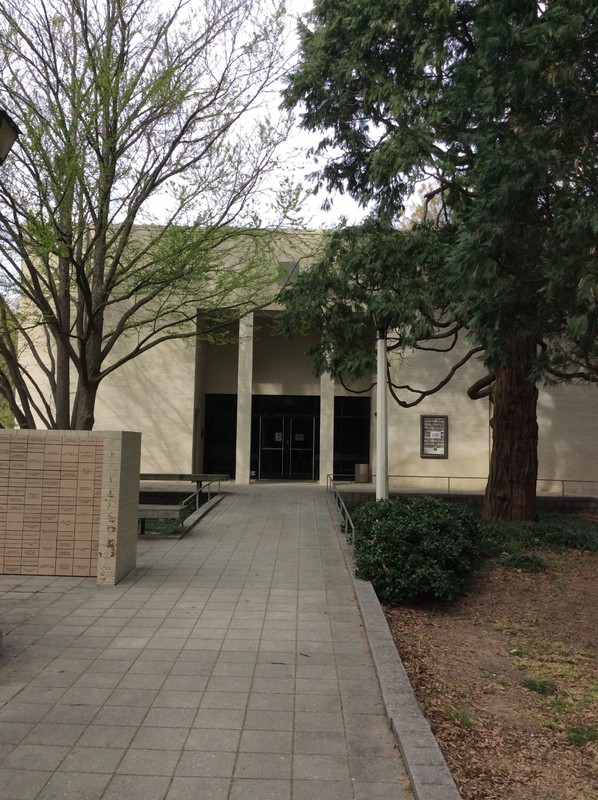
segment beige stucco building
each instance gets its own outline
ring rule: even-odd
[[[277,328],[277,307],[246,316],[235,328],[237,340],[221,346],[190,340],[168,342],[127,365],[103,382],[96,411],[97,429],[129,429],[142,431],[142,472],[221,472],[233,475],[238,483],[254,480],[311,480],[325,483],[327,474],[353,477],[356,464],[369,464],[371,476],[376,462],[376,388],[369,380],[351,388],[361,392],[354,394],[326,375],[316,378],[308,351],[309,337],[283,338]],[[391,488],[483,492],[490,458],[490,404],[488,399],[474,401],[467,398],[466,389],[483,374],[480,364],[473,362],[463,367],[443,390],[408,410],[388,400],[389,471]],[[598,462],[594,454],[598,439],[597,388],[591,385],[541,388],[539,403],[539,492],[595,495],[598,491]],[[446,372],[448,356],[417,352],[407,357],[398,367],[404,382],[428,386]]]
[[[307,351],[310,337],[283,338],[277,329],[280,308],[273,304],[232,323],[227,344],[213,344],[194,336],[164,342],[114,371],[101,383],[96,404],[96,429],[141,431],[141,472],[198,472],[231,474],[240,484],[256,480],[303,480],[325,482],[327,475],[354,477],[356,465],[368,464],[371,477],[376,461],[376,386],[366,379],[349,390],[328,376],[316,377]],[[442,390],[411,409],[401,408],[389,399],[388,409],[389,469],[390,487],[438,491],[484,491],[490,453],[489,400],[470,401],[465,390],[484,373],[480,364],[470,360]],[[598,494],[598,462],[594,454],[598,443],[597,387],[572,385],[540,389],[539,492]],[[394,366],[403,383],[424,387],[433,385],[447,372],[449,355],[420,352],[409,354]],[[307,266],[319,240],[319,234],[308,234],[271,251],[288,275]]]

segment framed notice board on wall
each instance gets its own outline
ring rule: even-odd
[[[427,416],[422,415],[420,418],[421,422],[420,458],[448,458],[448,416],[444,415],[438,416]]]

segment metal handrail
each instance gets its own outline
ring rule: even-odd
[[[355,527],[345,503],[342,498],[340,491],[336,485],[332,474],[327,474],[327,490],[332,496],[335,502],[341,518],[341,529],[345,534],[352,548],[354,547],[355,531]],[[447,494],[451,496],[450,485],[451,477],[455,480],[485,480],[481,477],[463,476],[437,476],[393,475],[388,478],[431,479],[447,479]],[[561,496],[565,497],[565,483],[588,484],[596,486],[596,494],[598,494],[598,481],[587,480],[538,478],[537,482],[561,483]],[[354,482],[351,475],[344,476],[344,474],[341,479],[346,477],[348,481]]]
[[[341,518],[341,529],[345,535],[352,549],[354,549],[355,533],[355,527],[345,503],[342,498],[340,491],[336,485],[332,474],[327,474],[327,490],[332,496],[335,502]],[[549,481],[552,483],[561,483],[561,496],[565,497],[565,483],[588,484],[596,486],[598,495],[598,481],[586,480],[562,479],[540,479],[539,477],[538,482],[543,481]],[[451,476],[414,476],[405,475],[403,476],[388,476],[396,478],[447,478],[447,494],[450,495],[450,482]],[[455,479],[464,480],[482,480],[482,478],[476,478],[469,476],[452,476]],[[342,476],[342,478],[346,477],[350,480],[351,476]]]
[[[561,484],[561,496],[565,497],[565,484],[569,483],[578,484],[593,484],[596,488],[594,493],[598,494],[598,481],[587,480],[567,479],[560,479],[538,478],[536,482],[547,482]]]
[[[332,475],[328,474],[327,477],[327,489],[332,495],[334,499],[341,517],[341,528],[348,540],[352,548],[354,547],[355,531],[355,527],[348,510],[334,482]]]
[[[452,492],[464,490],[456,490],[452,488],[451,481],[487,481],[487,476],[470,476],[454,475],[450,476],[442,475],[388,475],[389,480],[425,480],[446,481],[446,493],[449,497]],[[566,497],[565,488],[567,484],[584,484],[595,487],[592,493],[598,495],[598,480],[564,479],[537,477],[537,484],[548,483],[560,485],[560,496]],[[340,479],[349,483],[355,483],[354,475],[343,475],[337,476],[337,480]],[[331,480],[333,476],[329,476]]]
[[[199,495],[207,488],[207,502],[210,502],[212,496],[218,496],[221,492],[220,484],[221,482],[221,476],[219,476],[199,487],[194,493],[181,502],[182,507],[186,507],[191,501],[195,500],[195,512],[200,508]],[[217,489],[213,494],[211,488],[212,484],[217,484]]]

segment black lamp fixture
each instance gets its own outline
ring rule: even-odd
[[[0,107],[0,166],[2,165],[15,142],[20,132],[16,124],[5,110]]]

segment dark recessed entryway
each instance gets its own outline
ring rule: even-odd
[[[252,476],[262,480],[316,480],[319,475],[319,425],[320,403],[319,397],[300,396],[258,396],[253,397],[252,408],[252,429],[251,470]]]
[[[251,456],[251,478],[265,480],[319,480],[320,398],[316,396],[272,395],[255,395],[252,400]],[[370,463],[370,397],[336,397],[335,402],[334,429],[334,476],[353,476],[355,464]],[[204,445],[203,471],[209,473],[222,473],[235,476],[237,396],[230,394],[207,394],[205,400]]]

